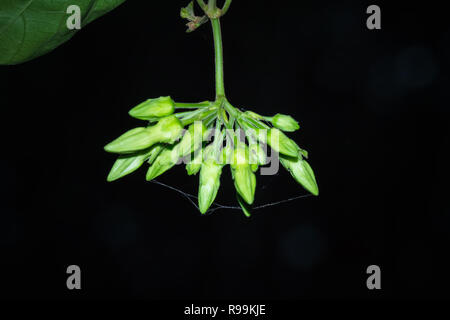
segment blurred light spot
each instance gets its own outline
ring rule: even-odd
[[[325,239],[321,232],[311,225],[302,225],[288,232],[281,241],[281,253],[287,264],[291,267],[306,270],[310,269],[317,264],[318,264],[325,254]]]
[[[429,49],[421,47],[410,47],[396,54],[392,54],[386,55],[378,59],[371,67],[369,71],[368,78],[366,96],[366,103],[373,111],[382,113],[391,112],[403,112],[408,108],[408,104],[404,103],[403,98],[417,89],[425,87],[431,84],[437,76],[438,72],[438,65],[432,53]]]
[[[389,100],[401,94],[400,90],[394,84],[394,78],[393,74],[394,66],[394,59],[392,55],[383,57],[377,61],[370,67],[368,81],[368,93],[371,98],[377,98],[383,100]]]
[[[431,50],[423,47],[410,47],[399,53],[396,59],[396,80],[398,85],[405,88],[411,88],[411,89],[424,87],[430,85],[436,77],[438,73],[438,66]]]

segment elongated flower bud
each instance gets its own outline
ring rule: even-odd
[[[154,99],[149,99],[143,102],[129,111],[129,115],[135,118],[143,120],[150,120],[155,118],[162,117],[170,115],[174,112],[175,108],[175,104],[173,100],[168,96],[166,97],[162,97]]]
[[[300,156],[296,158],[292,158],[281,156],[280,159],[281,164],[289,171],[296,181],[304,187],[308,191],[317,196],[319,193],[318,187],[313,170],[308,163],[304,160],[302,160]]]
[[[282,154],[292,157],[297,157],[299,151],[297,146],[295,142],[288,138],[284,133],[279,130],[275,128],[271,128],[268,132],[267,137],[267,143],[271,146],[273,150]]]
[[[221,164],[224,164],[222,165],[233,163],[234,151],[230,144],[228,142],[225,147],[223,147],[221,156],[218,158],[221,160]]]
[[[164,146],[161,144],[156,144],[151,147],[149,156],[147,162],[151,165],[160,153],[164,150]]]
[[[195,122],[194,124],[190,125],[188,129],[185,133],[183,137],[176,147],[176,151],[179,157],[182,158],[190,154],[194,151],[201,147],[205,133],[207,129],[202,122]]]
[[[181,135],[183,131],[183,127],[180,121],[176,116],[172,115],[172,116],[165,117],[159,120],[157,124],[148,128],[149,132],[154,135],[157,142],[167,143],[171,144],[175,142]]]
[[[288,115],[280,114],[276,114],[276,115],[272,117],[271,122],[273,126],[284,131],[288,132],[292,132],[298,130],[300,127],[298,123],[295,119]]]
[[[218,190],[220,186],[220,178],[222,171],[222,165],[216,163],[213,158],[209,158],[202,164],[200,172],[200,180],[198,196],[198,201],[199,209],[202,214],[206,213],[207,211],[214,201],[217,195]]]
[[[249,157],[247,148],[242,146],[238,146],[234,152],[234,160],[231,166],[232,169],[235,188],[244,201],[249,204],[253,204],[256,185],[256,177],[252,170],[252,168],[248,161]]]
[[[136,128],[127,132],[112,142],[105,146],[105,150],[108,152],[119,153],[130,153],[148,148],[154,144],[159,142],[166,143],[173,143],[182,133],[183,128],[180,121],[174,116],[170,116],[161,119],[156,125],[145,128]]]
[[[153,144],[154,140],[152,136],[149,133],[147,128],[139,127],[128,131],[115,140],[108,144],[104,148],[107,152],[118,153],[128,153],[145,149],[149,147]]]
[[[203,157],[203,151],[201,148],[194,156],[194,157],[186,166],[186,168],[188,175],[195,175],[200,171],[202,163]]]
[[[178,159],[174,151],[174,148],[166,147],[157,157],[147,171],[146,180],[150,181],[154,179],[170,169],[175,165]]]
[[[124,155],[120,155],[114,164],[107,178],[107,182],[111,182],[123,177],[137,170],[144,162],[149,156],[152,151],[148,150],[143,152],[139,152],[135,154]]]
[[[237,195],[237,199],[240,206],[243,211],[243,212],[246,217],[250,217],[251,216],[251,212],[250,211],[249,206],[242,198],[238,193]]]
[[[232,168],[235,168],[240,165],[249,165],[250,161],[250,156],[248,147],[243,143],[241,142],[237,142],[234,150],[233,148],[232,161],[230,164]]]
[[[261,142],[258,142],[258,140],[256,132],[249,129],[246,133],[249,144],[248,151],[249,149],[249,162],[251,166],[253,172],[257,171],[259,165],[263,165],[267,164],[267,156],[266,151],[263,147]],[[267,141],[267,137],[262,136],[260,140]]]
[[[267,157],[266,153],[261,145],[262,144],[250,144],[249,146],[249,150],[250,164],[264,165],[267,164]]]
[[[240,196],[244,199],[246,203],[253,204],[256,185],[256,177],[252,170],[250,165],[240,165],[233,169],[234,173],[234,184],[236,189]]]

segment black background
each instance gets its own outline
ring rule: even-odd
[[[382,30],[366,29],[366,7],[372,3],[360,1],[234,1],[223,21],[226,93],[232,104],[264,114],[287,113],[299,120],[302,129],[290,136],[310,152],[310,162],[316,173],[321,195],[255,211],[250,220],[237,210],[220,210],[204,217],[178,193],[145,181],[145,168],[115,183],[105,182],[115,157],[103,151],[103,146],[123,132],[142,123],[126,115],[129,109],[147,98],[171,95],[176,101],[200,101],[214,98],[214,71],[211,29],[207,24],[188,36],[178,14],[185,1],[130,1],[79,32],[72,40],[46,56],[24,64],[0,68],[2,115],[1,137],[0,294],[3,298],[111,298],[188,299],[411,298],[448,298],[450,208],[447,202],[448,182],[450,27],[443,8],[428,2],[377,3],[382,9]],[[276,176],[258,176],[256,205],[306,194],[283,169]],[[195,195],[199,177],[187,177],[183,166],[177,166],[158,180]],[[225,169],[218,200],[221,204],[236,205],[229,169]],[[66,268],[73,263],[82,269],[82,291],[66,290]],[[382,269],[382,291],[368,291],[366,268],[374,263]]]

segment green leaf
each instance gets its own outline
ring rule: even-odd
[[[0,0],[0,65],[12,65],[25,62],[46,54],[73,37],[78,30],[77,29],[71,30],[67,27],[67,20],[71,17],[73,13],[67,13],[67,8],[72,5],[79,6],[81,14],[81,20],[80,27],[82,28],[91,22],[112,10],[124,2],[126,0],[57,0]]]
[[[192,0],[186,7],[182,8],[181,7],[180,15],[183,19],[187,19],[191,21],[193,21],[195,17],[194,8],[194,3]]]

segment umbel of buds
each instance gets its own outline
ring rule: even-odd
[[[250,207],[254,203],[257,186],[256,174],[259,167],[268,165],[268,148],[271,154],[278,154],[281,164],[304,189],[317,196],[319,192],[314,172],[307,161],[308,152],[300,147],[284,133],[297,131],[300,127],[297,121],[289,115],[278,113],[272,116],[264,116],[251,111],[244,111],[232,105],[226,97],[223,76],[223,54],[220,19],[229,9],[232,0],[226,0],[222,8],[218,8],[215,0],[210,0],[207,4],[202,0],[196,0],[204,15],[196,16],[193,2],[181,10],[181,17],[188,20],[188,32],[191,32],[210,20],[213,31],[216,68],[216,97],[214,101],[206,101],[195,103],[186,103],[176,102],[168,96],[145,100],[130,110],[129,115],[134,118],[145,121],[145,125],[134,128],[124,133],[104,147],[107,152],[119,154],[107,178],[108,181],[115,181],[135,171],[147,162],[149,166],[147,170],[146,180],[150,181],[162,175],[177,164],[185,163],[187,174],[191,176],[199,173],[198,198],[198,208],[201,213],[205,215],[217,197],[224,166],[229,165],[236,192],[237,200],[246,216],[250,216]],[[279,159],[272,156],[271,161]],[[244,138],[239,135],[244,131]]]

